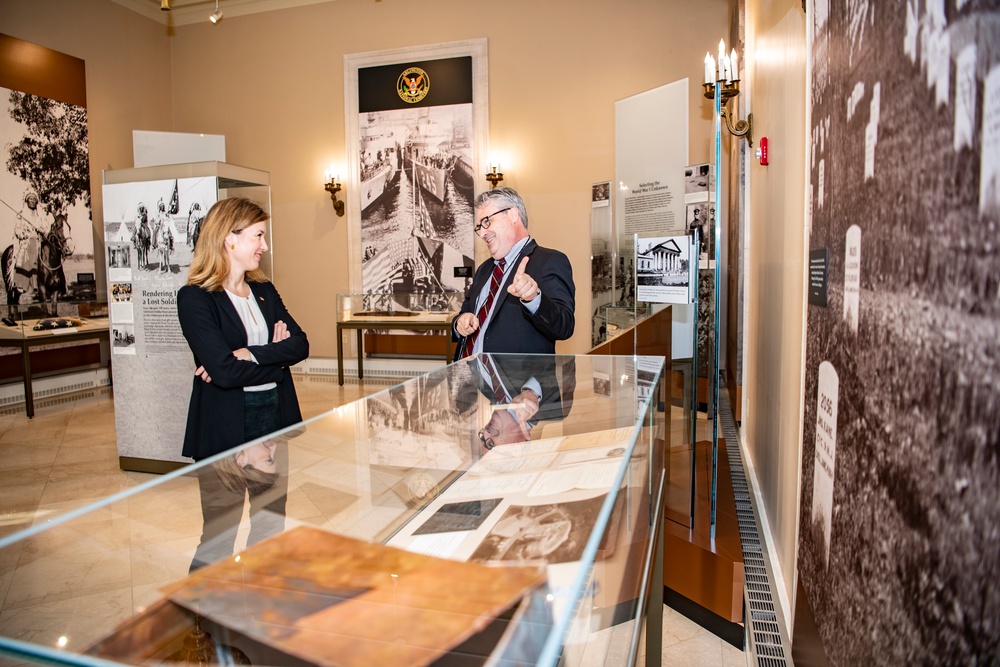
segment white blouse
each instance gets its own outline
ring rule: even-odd
[[[254,298],[252,291],[248,297],[242,297],[226,289],[226,292],[240,317],[247,332],[248,340],[248,346],[264,345],[268,343],[268,332],[262,311]],[[244,391],[262,391],[271,389],[276,387],[276,383],[271,383],[244,387]],[[253,363],[257,363],[255,358]]]

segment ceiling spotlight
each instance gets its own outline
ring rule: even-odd
[[[170,4],[170,0],[161,0],[160,3],[160,10],[163,11],[170,11],[171,9]]]
[[[219,5],[218,0],[216,0],[216,4],[215,11],[210,17],[210,21],[214,24],[220,22],[223,18],[223,13],[219,9]]]

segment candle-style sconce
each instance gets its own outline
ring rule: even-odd
[[[337,195],[342,189],[342,184],[337,181],[337,177],[333,175],[334,171],[332,170],[325,172],[325,181],[324,190],[330,194],[336,214],[342,217],[345,212],[345,204],[343,200],[338,200]]]
[[[748,114],[746,121],[737,118],[734,126],[733,118],[726,105],[730,99],[739,95],[739,73],[736,52],[734,48],[729,56],[725,56],[724,41],[720,41],[719,60],[717,64],[710,54],[706,54],[705,63],[705,80],[703,84],[705,97],[711,100],[715,100],[716,88],[717,83],[721,98],[720,113],[728,131],[734,136],[746,138],[750,147],[753,147],[752,120],[752,113]]]
[[[491,171],[486,174],[486,178],[491,184],[491,189],[496,188],[498,183],[503,181],[504,176],[502,172],[498,171],[499,165],[490,165]]]

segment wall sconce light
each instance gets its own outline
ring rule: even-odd
[[[171,11],[170,0],[161,0],[160,3],[160,10],[163,11]]]
[[[486,178],[491,184],[491,189],[496,188],[498,183],[503,181],[503,173],[499,171],[499,164],[493,164],[489,165],[490,171],[486,173]]]
[[[737,56],[734,48],[728,57],[725,53],[724,40],[720,40],[718,64],[707,52],[705,59],[705,78],[703,86],[705,91],[705,97],[709,99],[715,99],[717,85],[721,99],[721,116],[725,121],[727,129],[733,136],[746,138],[749,146],[753,147],[752,120],[752,113],[748,115],[746,120],[737,119],[734,127],[733,119],[726,105],[731,97],[739,95],[739,74]]]
[[[341,217],[345,214],[345,202],[337,199],[337,195],[342,189],[342,184],[337,181],[336,172],[331,164],[331,169],[324,173],[324,190],[330,194],[336,214]]]
[[[210,16],[210,21],[214,24],[218,24],[223,18],[223,13],[219,9],[219,0],[216,0],[215,8],[215,12]]]

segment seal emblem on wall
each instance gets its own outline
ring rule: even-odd
[[[397,82],[397,91],[401,99],[408,103],[415,103],[421,101],[428,94],[430,86],[430,82],[428,74],[422,69],[418,67],[412,67],[405,70],[400,76]]]

